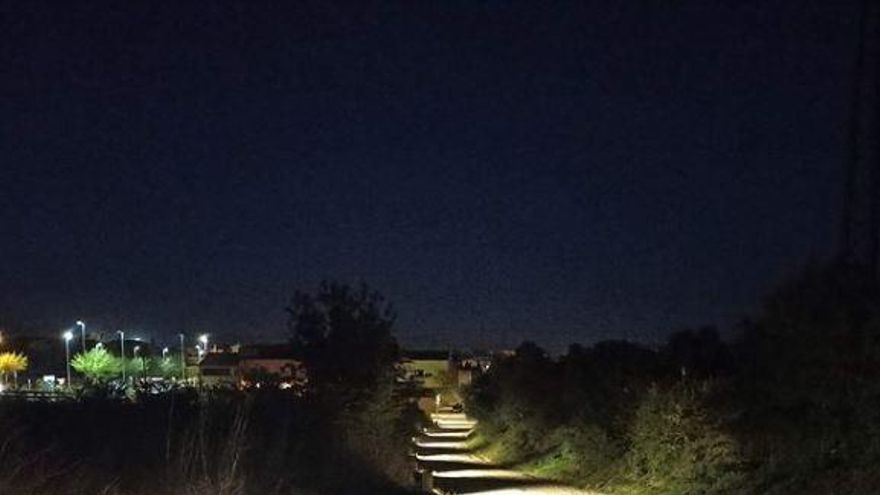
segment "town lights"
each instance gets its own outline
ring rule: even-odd
[[[205,354],[206,356],[208,352],[209,334],[201,334],[198,338],[198,342],[202,345],[198,353],[198,354],[200,360]],[[197,345],[197,350],[200,347]]]

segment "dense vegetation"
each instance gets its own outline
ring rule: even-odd
[[[530,342],[521,345],[515,356],[497,363],[471,386],[468,402],[471,413],[481,420],[480,435],[488,444],[486,453],[503,463],[516,464],[541,474],[614,493],[653,494],[763,494],[818,493],[851,494],[880,493],[880,369],[880,286],[868,272],[852,266],[811,267],[770,294],[756,319],[743,323],[732,343],[724,343],[712,327],[675,333],[661,349],[649,349],[628,342],[602,342],[587,348],[574,344],[560,359],[552,359]]]
[[[395,493],[405,483],[406,451],[397,411],[380,401],[357,413],[329,414],[310,401],[282,391],[258,392],[179,390],[139,397],[135,402],[98,398],[58,403],[3,402],[0,408],[2,448],[0,452],[0,493],[15,495],[133,494],[216,495],[327,493]],[[388,462],[379,466],[376,455]]]
[[[411,461],[407,456],[409,435],[422,419],[395,378],[396,346],[391,332],[394,316],[381,303],[381,296],[367,289],[355,290],[336,284],[324,284],[315,295],[297,294],[290,308],[292,337],[306,362],[315,371],[304,390],[256,389],[247,391],[178,388],[159,393],[144,386],[131,401],[117,390],[99,364],[108,359],[102,350],[83,357],[81,364],[91,379],[75,401],[55,402],[0,401],[0,493],[15,495],[79,495],[83,494],[134,495],[281,495],[311,493],[343,494],[398,493],[411,483]]]

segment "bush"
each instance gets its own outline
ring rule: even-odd
[[[77,495],[87,493],[114,495],[245,495],[269,493],[276,495],[301,494],[303,489],[329,494],[399,493],[400,489],[383,469],[406,457],[407,450],[398,448],[406,439],[385,428],[388,437],[366,436],[368,429],[391,419],[391,415],[357,425],[331,422],[317,406],[283,391],[244,393],[233,391],[208,391],[201,394],[185,390],[142,396],[137,403],[89,397],[79,402],[47,403],[0,401],[0,493],[7,495]],[[369,453],[352,447],[374,448],[370,464],[359,462]]]
[[[629,473],[635,480],[663,493],[689,494],[706,493],[730,493],[731,488],[740,482],[742,465],[737,445],[732,437],[724,431],[715,413],[705,405],[712,387],[707,383],[691,383],[683,381],[668,388],[654,387],[648,391],[637,410],[630,431],[628,459]]]

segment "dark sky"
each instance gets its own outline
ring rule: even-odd
[[[400,336],[407,345],[511,345],[527,337],[553,348],[612,337],[655,341],[674,328],[711,322],[727,327],[754,307],[772,283],[810,258],[826,257],[833,250],[857,12],[856,1],[777,1],[636,0],[591,2],[218,2],[2,2],[0,17],[0,314],[52,331],[81,318],[96,326],[162,337],[182,330],[212,332],[220,338],[281,338],[285,330],[284,306],[293,289],[314,287],[322,278],[367,282],[396,303]]]

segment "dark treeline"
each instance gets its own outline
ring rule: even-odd
[[[409,399],[409,392],[395,378],[397,347],[392,334],[393,314],[378,294],[364,287],[356,290],[340,284],[323,284],[315,294],[297,293],[289,307],[291,336],[310,371],[307,387],[297,391],[269,388],[245,390],[180,388],[157,394],[141,390],[133,401],[106,392],[99,383],[82,390],[80,400],[54,403],[0,401],[0,493],[15,495],[76,495],[87,494],[126,495],[283,495],[311,493],[346,494],[399,493],[411,483],[411,462],[408,456],[408,437],[422,418]]]
[[[487,453],[501,462],[519,465],[541,474],[614,493],[653,494],[771,494],[812,493],[857,494],[880,493],[880,353],[880,287],[871,272],[850,266],[812,267],[770,293],[757,317],[743,323],[732,341],[724,342],[713,327],[677,332],[658,350],[623,341],[601,342],[589,347],[572,345],[565,355],[554,360],[532,343],[522,343],[514,356],[496,364],[470,387],[468,405],[471,413],[481,420],[480,434],[487,443]]]

